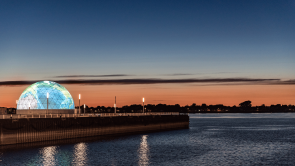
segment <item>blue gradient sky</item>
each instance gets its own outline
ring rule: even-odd
[[[295,74],[295,1],[268,0],[264,1],[250,0],[212,1],[208,0],[200,1],[175,1],[171,0],[163,1],[54,1],[28,1],[0,0],[0,77],[1,81],[25,79],[44,79],[59,75],[114,74],[130,74],[134,77],[169,77],[169,74],[181,73],[194,75],[173,76],[181,78],[186,77],[192,78],[216,77],[220,78],[237,77],[293,79]]]
[[[216,78],[221,79],[234,78],[294,80],[292,85],[268,85],[264,91],[278,92],[271,95],[266,93],[257,98],[257,104],[266,103],[270,104],[275,103],[279,92],[283,90],[279,103],[294,104],[295,92],[294,82],[295,78],[295,0],[181,0],[148,0],[144,1],[118,0],[83,1],[39,0],[0,0],[0,82],[10,81],[51,80],[55,81],[69,79],[152,79],[205,79]],[[153,85],[131,86],[120,92],[123,96],[131,91],[135,99],[131,95],[128,105],[137,100],[146,92],[140,89],[149,88],[154,90],[150,97],[158,95],[157,102],[166,96],[179,96],[171,99],[170,103],[176,103],[181,98],[191,98],[186,102],[189,104],[195,101],[193,95],[185,96],[192,88],[197,93],[203,90],[203,94],[208,93],[199,87],[189,86],[185,83],[171,86],[171,90],[165,90],[166,85],[159,85],[158,89]],[[221,94],[230,93],[230,97],[214,95],[214,90],[208,98],[208,103],[217,104],[222,103],[235,104],[239,101],[255,98],[261,94],[256,94],[258,87],[242,86],[243,92],[235,88],[227,91],[222,84],[219,88]],[[12,92],[8,87],[2,86],[2,95],[0,90],[0,99],[6,100],[0,104],[8,106],[14,105],[15,99],[19,96],[26,86]],[[84,77],[55,77],[58,76],[85,75],[117,75],[120,74],[128,76]],[[83,92],[83,88],[77,89],[78,85],[70,89],[75,89],[74,95]],[[115,88],[108,86],[96,86],[97,93],[101,92],[101,87]],[[233,102],[225,102],[233,100],[238,92],[240,97]],[[203,95],[199,95],[200,102],[206,102],[201,100]],[[131,87],[140,87],[137,91]],[[109,94],[112,100],[115,94]],[[12,95],[8,99],[6,95]],[[105,90],[106,95],[109,90]],[[93,100],[93,105],[97,104]]]

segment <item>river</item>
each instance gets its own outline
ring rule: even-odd
[[[119,166],[123,165],[156,166],[168,166],[179,165],[183,166],[202,165],[231,165],[235,166],[240,165],[295,165],[295,113],[250,114],[243,114],[239,113],[233,114],[228,113],[218,114],[190,114],[190,128],[188,129],[123,136],[119,136],[91,141],[83,141],[65,144],[14,149],[0,149],[0,165],[71,165],[104,165]]]

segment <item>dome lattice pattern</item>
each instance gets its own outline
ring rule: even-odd
[[[49,94],[48,103],[48,109],[74,109],[74,102],[71,95],[67,90],[66,88],[55,82],[49,81],[40,81],[42,82],[37,82],[31,85],[22,93],[20,97],[17,105],[17,109],[30,109],[42,109],[47,109],[47,93]]]

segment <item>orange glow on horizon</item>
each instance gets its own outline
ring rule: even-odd
[[[80,94],[84,96],[81,100],[81,105],[85,104],[91,107],[102,106],[108,106],[113,107],[115,95],[117,98],[116,106],[121,107],[125,105],[138,104],[142,104],[143,96],[149,100],[145,105],[150,104],[158,104],[160,103],[169,105],[180,104],[181,106],[195,104],[200,105],[204,103],[208,105],[213,104],[222,104],[228,106],[239,105],[242,101],[251,100],[253,106],[278,104],[295,105],[295,85],[219,85],[199,86],[195,84],[162,84],[140,85],[69,85],[65,84],[64,86],[71,94],[74,100],[76,106],[78,106]],[[0,107],[16,107],[15,101],[19,98],[21,94],[29,85],[24,86],[0,86]]]

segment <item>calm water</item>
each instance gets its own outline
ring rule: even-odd
[[[295,165],[295,114],[287,113],[282,114],[200,114],[190,115],[190,129],[179,130],[118,137],[115,139],[108,139],[91,142],[83,142],[56,146],[52,146],[4,151],[0,152],[0,165],[138,165],[142,166],[153,165],[163,165],[167,166],[174,165],[188,166],[195,165],[275,165]]]

